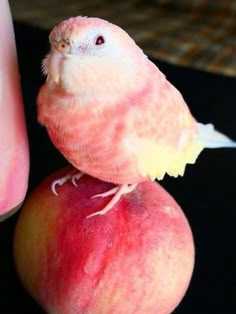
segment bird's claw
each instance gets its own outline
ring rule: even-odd
[[[78,180],[85,174],[81,172],[79,172],[71,176],[71,180],[73,185],[76,187],[78,187],[76,180]]]
[[[102,198],[107,197],[111,195],[113,195],[118,191],[118,187],[116,187],[108,191],[103,193],[97,194],[91,197],[91,199],[95,198],[102,197]]]
[[[93,213],[87,216],[86,218],[90,218],[99,215],[103,215],[105,214],[117,204],[121,197],[121,196],[129,193],[133,191],[137,186],[137,184],[133,184],[127,185],[129,184],[125,184],[118,187],[116,187],[106,192],[99,194],[93,196],[92,198],[99,197],[106,197],[112,195],[114,195],[113,196],[106,206],[103,209]]]
[[[98,211],[87,216],[86,217],[86,218],[90,218],[95,216],[102,215],[106,214],[112,207],[113,206],[105,206],[102,210]]]
[[[51,189],[54,195],[58,196],[58,194],[56,190],[56,185],[61,186],[69,180],[71,180],[73,185],[77,187],[77,183],[76,180],[80,179],[83,175],[84,174],[81,172],[76,173],[75,175],[73,170],[73,173],[70,173],[60,178],[53,181],[51,185]]]
[[[58,180],[57,180],[53,181],[53,183],[51,185],[51,190],[54,195],[58,196],[58,194],[56,190],[56,186],[58,183],[59,185]]]
[[[57,197],[58,195],[58,194],[56,190],[56,186],[58,185],[60,186],[62,185],[72,177],[69,175],[67,175],[63,177],[53,181],[52,186],[51,184],[51,189],[54,195],[55,194]]]

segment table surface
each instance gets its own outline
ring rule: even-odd
[[[183,209],[190,223],[194,237],[196,249],[196,261],[192,281],[184,299],[174,313],[179,314],[231,314],[236,313],[236,256],[235,252],[236,242],[236,195],[235,190],[236,168],[236,150],[228,149],[220,149],[218,150],[205,150],[200,156],[196,164],[187,167],[185,177],[178,179],[166,177],[161,183],[174,197]],[[38,90],[43,81],[40,71],[40,63],[48,48],[47,32],[41,30],[16,23],[15,28],[27,122],[30,145],[31,161],[31,167],[28,194],[46,175],[68,164],[50,142],[44,129],[37,122],[35,101]],[[236,80],[231,78],[174,66],[156,60],[155,62],[173,84],[182,92],[194,116],[203,123],[213,122],[219,130],[236,139],[236,125],[235,121],[236,113]],[[1,257],[0,280],[0,295],[1,313],[7,314],[28,313],[44,313],[23,288],[16,275],[12,257],[12,240],[14,229],[19,213],[0,224],[0,253]]]
[[[158,59],[176,64],[188,66],[216,73],[221,73],[236,77],[236,59],[235,55],[236,47],[236,22],[235,17],[236,7],[234,1],[191,1],[186,5],[187,1],[139,0],[98,0],[94,1],[80,0],[49,0],[45,1],[37,0],[32,1],[28,0],[9,0],[14,19],[28,24],[46,29],[50,29],[58,23],[71,16],[79,15],[100,17],[118,25],[124,28],[137,42],[148,55]]]

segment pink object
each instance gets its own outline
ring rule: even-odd
[[[47,78],[38,95],[38,121],[45,126],[53,143],[73,166],[82,172],[107,182],[111,182],[119,185],[130,184],[136,184],[147,180],[162,179],[165,174],[176,177],[184,174],[186,165],[194,163],[202,150],[207,147],[215,148],[220,147],[235,147],[236,144],[227,137],[215,131],[213,125],[203,125],[195,120],[180,92],[168,81],[164,75],[147,57],[123,29],[102,19],[77,16],[66,20],[55,26],[49,36],[51,48],[43,63],[44,72]]]
[[[0,57],[0,220],[4,219],[17,210],[24,199],[27,190],[29,169],[29,154],[28,143],[21,91],[20,86],[19,75],[12,19],[9,7],[8,1],[5,0],[0,2],[0,38],[1,42]]]

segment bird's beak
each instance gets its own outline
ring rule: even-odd
[[[60,83],[60,79],[59,75],[54,76],[48,75],[47,77],[47,81],[49,81],[53,82],[57,85],[61,84]]]

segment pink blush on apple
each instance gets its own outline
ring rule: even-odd
[[[191,278],[194,264],[194,245],[190,227],[181,209],[171,196],[158,184],[154,182],[140,183],[136,190],[122,198],[106,215],[86,218],[89,214],[102,208],[107,200],[96,198],[91,200],[91,196],[111,188],[110,184],[102,182],[87,175],[80,179],[76,188],[69,181],[61,187],[58,196],[53,195],[49,187],[53,179],[69,170],[65,169],[55,173],[41,183],[26,201],[15,230],[14,253],[16,268],[23,284],[29,292],[47,313],[72,314],[76,313],[87,314],[119,314],[123,313],[130,314],[144,313],[151,314],[169,314],[176,308],[186,292]]]

